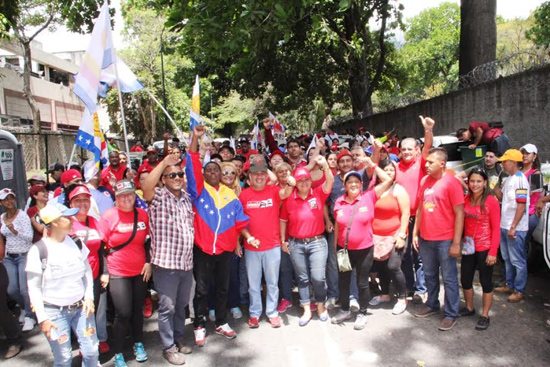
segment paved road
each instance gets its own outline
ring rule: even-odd
[[[305,328],[298,327],[299,308],[295,304],[283,317],[284,325],[279,329],[272,329],[264,319],[259,329],[251,330],[246,324],[246,318],[230,321],[239,336],[234,340],[227,340],[213,333],[212,324],[207,328],[207,345],[203,348],[197,348],[188,357],[186,366],[290,367],[391,366],[546,366],[550,366],[550,330],[545,325],[546,319],[550,318],[550,310],[544,310],[544,302],[550,301],[550,273],[545,273],[530,276],[528,286],[529,297],[520,304],[508,304],[502,296],[496,297],[491,314],[491,326],[487,331],[481,332],[473,330],[478,317],[460,319],[454,329],[448,332],[437,331],[437,326],[443,315],[433,316],[427,319],[416,319],[412,314],[417,306],[411,304],[404,314],[397,316],[391,315],[391,306],[369,310],[367,327],[361,331],[353,331],[353,321],[340,326],[320,322],[316,318]],[[53,361],[45,337],[36,329],[28,334],[23,351],[18,357],[8,361],[0,359],[1,367],[42,366],[51,366]],[[150,356],[149,361],[141,364],[134,361],[129,345],[126,354],[129,366],[170,366],[162,357],[155,314],[145,325],[145,344]],[[103,366],[113,366],[112,356],[102,357]],[[480,308],[480,286],[476,284],[476,309]],[[192,327],[188,326],[187,342],[192,343]],[[5,342],[1,342],[0,353],[5,353]],[[76,357],[72,366],[80,366],[80,360]]]

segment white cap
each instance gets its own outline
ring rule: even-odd
[[[532,144],[527,144],[520,148],[520,151],[526,151],[528,153],[533,153],[538,154],[538,151],[536,146]]]

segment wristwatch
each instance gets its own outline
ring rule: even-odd
[[[399,233],[398,236],[400,238],[404,240],[408,239],[407,238],[407,234],[403,233]]]

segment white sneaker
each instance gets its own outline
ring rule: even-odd
[[[351,299],[349,304],[350,306],[350,311],[353,312],[357,312],[361,309],[360,308],[358,301],[355,299]]]
[[[205,329],[201,327],[198,327],[194,329],[195,343],[195,345],[199,347],[203,347],[205,344],[206,331]]]
[[[233,307],[235,308],[231,308],[230,311],[234,319],[238,319],[242,318],[243,315],[242,312],[239,307]]]
[[[25,317],[24,325],[23,326],[22,331],[29,331],[33,329],[36,324],[36,322],[33,318],[27,317]]]
[[[325,306],[327,310],[331,310],[335,308],[336,306],[336,298],[330,297],[332,298],[327,298],[329,299],[325,302]]]
[[[394,315],[398,315],[403,313],[406,310],[407,306],[406,302],[402,302],[398,301],[394,306],[392,310],[392,314]]]
[[[384,299],[380,296],[375,296],[369,301],[369,305],[374,306],[376,306],[382,303],[388,302],[391,300],[389,299]]]
[[[356,317],[356,320],[354,324],[354,330],[361,330],[366,327],[367,321],[367,316],[366,314],[358,313]]]
[[[209,310],[209,320],[213,322],[217,321],[216,320],[215,310]]]

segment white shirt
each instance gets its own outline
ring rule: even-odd
[[[516,227],[516,231],[527,231],[528,229],[529,188],[529,184],[524,174],[519,170],[515,175],[507,178],[503,186],[502,191],[501,228],[502,229],[509,230],[511,226],[515,216],[517,206],[516,197],[516,190],[521,189],[527,190],[526,199],[526,209],[522,218]]]
[[[70,237],[66,236],[64,241],[60,243],[56,242],[49,238],[42,239],[46,246],[48,254],[46,268],[43,273],[38,247],[33,246],[28,254],[26,269],[28,277],[28,286],[31,303],[35,309],[36,315],[39,323],[49,318],[44,310],[44,303],[61,307],[70,305],[84,299],[93,299],[93,284],[92,271],[88,261],[89,250],[84,244],[81,251]]]
[[[33,228],[29,217],[24,211],[20,210],[13,221],[14,228],[18,233],[17,235],[13,234],[6,224],[5,219],[6,213],[2,214],[1,217],[2,226],[0,230],[1,234],[6,238],[6,253],[11,254],[20,254],[27,253],[32,246],[33,232]]]

